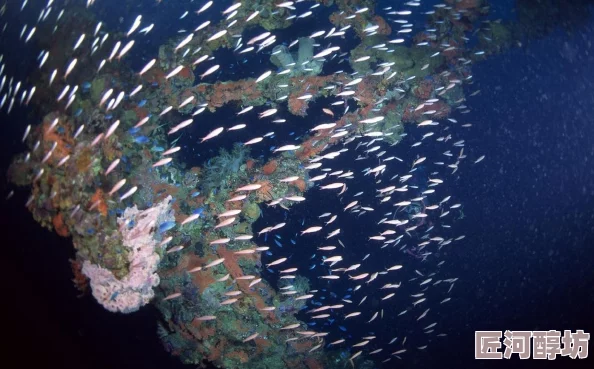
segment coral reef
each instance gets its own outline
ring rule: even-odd
[[[342,368],[347,362],[343,351],[320,350],[308,353],[319,342],[305,337],[287,344],[278,327],[299,322],[294,315],[306,304],[281,294],[264,279],[251,286],[251,281],[261,278],[262,263],[259,253],[239,255],[233,252],[258,246],[254,243],[210,244],[214,240],[252,234],[252,226],[266,206],[277,206],[273,201],[308,190],[308,172],[304,166],[330,148],[370,128],[358,122],[371,116],[385,116],[383,121],[373,126],[390,143],[399,142],[405,123],[447,117],[454,107],[460,107],[465,97],[462,85],[471,75],[467,62],[478,58],[465,49],[465,34],[486,11],[485,0],[445,0],[461,12],[459,18],[438,7],[426,22],[437,31],[417,33],[412,47],[390,45],[391,54],[373,47],[395,37],[388,22],[376,13],[374,0],[318,0],[325,5],[339,8],[329,17],[336,29],[350,25],[361,40],[344,61],[363,77],[356,87],[356,108],[339,115],[337,108],[328,120],[335,124],[334,128],[299,136],[298,151],[251,157],[247,146],[237,145],[230,151],[222,149],[201,167],[186,168],[178,162],[156,168],[151,167],[164,149],[174,145],[166,133],[175,118],[158,115],[171,105],[174,114],[186,116],[202,106],[212,112],[226,105],[286,107],[277,99],[286,94],[288,114],[301,117],[323,113],[309,107],[323,98],[338,96],[355,77],[344,73],[321,75],[325,59],[312,60],[315,40],[309,37],[299,38],[297,49],[278,44],[269,59],[278,68],[291,68],[290,74],[270,76],[268,80],[256,84],[255,79],[198,84],[191,68],[185,67],[170,80],[164,77],[178,65],[190,66],[198,58],[235,45],[234,36],[257,25],[269,30],[289,27],[288,10],[277,7],[277,1],[243,2],[227,35],[210,42],[205,39],[227,23],[213,24],[195,35],[186,48],[195,52],[174,51],[183,36],[177,35],[160,46],[157,65],[141,77],[122,63],[109,63],[90,80],[88,75],[72,74],[72,84],[86,86],[71,109],[75,114],[54,111],[59,87],[48,83],[48,73],[40,72],[38,93],[43,118],[26,140],[30,158],[23,154],[15,158],[8,173],[11,182],[33,188],[27,206],[37,222],[65,237],[71,237],[78,256],[72,264],[77,287],[84,291],[90,286],[97,301],[110,311],[129,313],[152,301],[162,314],[165,322],[159,332],[165,348],[185,362],[198,365],[206,360],[227,368]],[[73,29],[86,30],[97,23],[90,12],[83,10],[79,19],[67,16],[65,26],[43,35],[39,44],[55,56],[48,62],[50,70],[61,68],[75,54],[61,43]],[[481,27],[478,47],[490,54],[510,45],[511,33],[505,25],[490,21],[490,27]],[[140,83],[144,84],[143,98],[127,97],[118,108],[108,111],[97,107],[105,90],[126,91]],[[116,201],[121,193],[108,194],[120,179],[127,179],[125,190],[138,185],[138,191],[126,201]],[[216,230],[217,215],[228,210],[242,210],[233,224]],[[241,201],[226,202],[239,186],[250,184],[262,185]],[[91,146],[91,142],[118,118],[122,126],[109,138]],[[228,291],[241,291],[237,303],[221,305]],[[298,276],[293,283],[299,292],[309,291],[308,280]],[[117,158],[121,162],[108,177],[104,170]],[[260,13],[251,25],[244,20],[257,9]],[[203,268],[209,263],[223,257],[225,262],[211,268]],[[145,116],[151,119],[136,131],[134,125]],[[98,60],[109,57],[105,48],[96,51]],[[86,130],[75,140],[72,134],[83,124]],[[54,152],[44,164],[40,161],[55,144]],[[375,35],[363,32],[368,26],[378,26]],[[358,367],[372,368],[370,361],[358,361]],[[164,247],[183,247],[176,252],[165,253]],[[279,180],[291,176],[300,178],[287,184]],[[181,293],[179,299],[163,300],[172,293]],[[184,225],[180,224],[194,214],[199,218]],[[249,342],[242,341],[256,332],[260,336]],[[60,122],[55,130],[48,130],[56,118]],[[217,316],[214,320],[199,320],[199,316]],[[191,97],[195,98],[181,109],[180,103]],[[382,72],[382,63],[390,64],[392,69]],[[196,67],[198,75],[206,68],[205,63]],[[359,14],[353,10],[365,7],[370,10]],[[33,181],[40,168],[45,174]],[[58,163],[69,155],[69,160],[58,167]],[[263,311],[263,307],[275,307],[275,311]],[[354,62],[365,55],[369,60]],[[441,45],[451,45],[446,52]]]

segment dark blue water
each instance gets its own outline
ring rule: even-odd
[[[439,250],[443,276],[460,278],[451,294],[452,300],[448,304],[431,306],[434,321],[439,321],[439,331],[449,335],[444,338],[432,338],[423,352],[410,348],[401,361],[394,359],[386,367],[444,368],[557,367],[589,367],[591,359],[579,363],[563,357],[554,362],[474,361],[474,330],[546,330],[581,329],[594,333],[594,319],[590,318],[594,302],[594,248],[594,150],[592,45],[594,20],[590,19],[570,35],[558,30],[537,41],[530,41],[521,49],[515,49],[473,66],[474,85],[467,89],[467,94],[480,89],[481,94],[468,98],[469,114],[454,113],[459,125],[472,122],[472,128],[453,127],[457,137],[465,138],[468,159],[443,189],[464,206],[452,224],[450,236],[465,234],[465,239]],[[132,315],[117,316],[101,309],[90,296],[77,300],[67,259],[73,256],[70,242],[40,228],[23,206],[28,196],[23,190],[5,205],[2,215],[5,241],[2,274],[6,289],[4,302],[7,309],[5,332],[12,357],[27,367],[32,364],[85,368],[174,368],[182,365],[163,351],[155,332],[159,314],[149,306]],[[302,270],[309,271],[316,246],[338,243],[324,241],[324,235],[295,236],[305,226],[319,224],[318,216],[326,211],[342,214],[342,205],[316,188],[305,195],[309,202],[294,206],[287,217],[282,209],[265,210],[255,229],[285,221],[289,224],[280,232],[282,249],[270,237],[267,242],[274,255],[286,255]],[[275,130],[275,142],[304,134],[304,119],[292,118],[280,127],[251,118],[252,129],[233,141],[191,146],[216,126],[228,126],[235,118],[227,107],[201,118],[182,140],[188,166],[199,164],[216,153],[219,147],[231,147],[233,142],[246,140]],[[426,263],[409,254],[395,250],[380,253],[367,245],[366,237],[376,224],[368,217],[340,217],[341,238],[350,244],[341,254],[355,261],[370,253],[368,261],[379,269],[400,263],[425,272]],[[385,339],[407,336],[410,341],[426,339],[414,320],[417,315],[396,319],[403,305],[397,302],[393,311],[384,310],[384,327],[371,333],[364,325],[344,324],[345,332],[333,326],[333,340],[341,334],[357,337],[373,333]],[[5,153],[1,161],[5,169],[10,156],[19,150],[18,140],[23,131],[14,122],[27,119],[27,113],[16,110],[10,118],[0,116],[8,135],[2,137]],[[327,290],[328,301],[337,301],[349,293],[346,285],[317,279],[323,266],[318,263],[309,275],[312,288]],[[366,192],[359,200],[369,206],[377,206],[374,180],[364,176],[350,186]],[[360,173],[370,163],[353,161],[357,155],[351,151],[334,160],[333,167]],[[389,153],[410,162],[420,151],[408,147],[419,138],[415,131]],[[144,13],[147,19],[163,16],[156,8],[132,6],[130,14]],[[263,66],[226,77],[239,79],[263,73]],[[179,16],[185,9],[163,1],[167,13]],[[437,145],[422,146],[423,154],[438,155],[441,151]],[[164,37],[147,46],[147,55],[155,55],[157,45],[168,38]],[[265,161],[270,153],[269,147],[251,153]],[[323,122],[323,117],[312,115],[307,118],[307,126]],[[129,25],[120,25],[116,17],[103,17],[125,32]],[[383,297],[382,292],[369,293],[369,302]],[[495,3],[496,10],[505,18],[507,8]],[[485,161],[473,166],[472,161],[480,155],[486,155]],[[317,101],[309,111],[319,110],[324,103]],[[403,170],[396,161],[391,162],[395,172]],[[396,293],[411,293],[404,284]],[[296,240],[299,248],[297,253],[290,240]],[[363,295],[359,293],[352,299],[356,304]],[[278,276],[271,274],[265,276],[274,282]]]

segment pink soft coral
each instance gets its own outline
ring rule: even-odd
[[[95,264],[85,261],[82,268],[82,272],[89,277],[93,295],[97,301],[109,311],[127,313],[136,311],[151,300],[154,295],[153,287],[157,286],[160,281],[156,271],[160,258],[158,252],[158,244],[154,237],[154,230],[159,223],[173,216],[169,213],[172,197],[168,197],[154,207],[141,211],[136,206],[126,209],[122,217],[118,218],[119,231],[122,237],[124,246],[130,248],[129,258],[129,273],[124,277],[118,280],[111,271]],[[130,224],[135,225],[130,228]]]

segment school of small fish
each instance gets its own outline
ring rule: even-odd
[[[436,111],[425,109],[441,101],[443,93],[467,81],[451,80],[451,84],[436,89],[437,93],[418,107],[427,117],[421,123],[406,125],[406,134],[382,129],[386,116],[377,115],[373,108],[363,120],[341,127],[332,122],[311,125],[308,132],[314,137],[321,132],[331,132],[336,144],[312,158],[306,168],[307,178],[292,176],[279,181],[289,183],[303,178],[311,187],[304,195],[289,195],[268,201],[268,207],[281,207],[289,213],[284,224],[268,218],[269,226],[254,230],[254,234],[220,238],[209,243],[214,246],[241,241],[267,243],[269,238],[282,247],[272,250],[266,246],[249,247],[235,252],[238,256],[262,252],[263,275],[283,276],[283,299],[307,302],[306,321],[277,328],[287,334],[287,340],[316,339],[317,344],[311,351],[331,346],[349,348],[351,365],[362,355],[385,363],[414,350],[426,350],[433,339],[447,335],[440,330],[438,307],[454,298],[451,293],[458,279],[450,274],[440,257],[443,248],[451,247],[466,236],[455,234],[452,224],[463,215],[461,202],[447,190],[461,170],[489,160],[485,155],[470,155],[460,132],[472,126],[453,119],[432,119]],[[147,34],[158,32],[165,25],[149,23],[140,15],[122,22],[130,26],[124,34],[108,33],[104,22],[71,37],[73,58],[65,60],[62,68],[50,71],[46,68],[47,60],[59,57],[44,49],[37,51],[37,69],[50,76],[48,80],[28,79],[18,80],[8,74],[9,64],[4,55],[0,56],[0,107],[9,115],[16,105],[27,106],[35,99],[40,84],[59,85],[60,93],[55,97],[57,109],[66,115],[84,87],[72,84],[71,77],[77,73],[96,73],[114,63],[123,63],[132,51],[141,48]],[[247,2],[224,2],[222,15],[228,22],[225,28],[213,31],[208,17],[214,10],[214,1],[192,2],[193,12],[183,11],[177,18],[196,17],[197,29],[180,32],[174,52],[185,56],[201,52],[191,43],[199,32],[208,32],[206,42],[211,44],[230,34],[238,40],[233,50],[237,54],[266,52],[278,42],[273,31],[263,33],[246,41],[231,28],[235,22],[250,22],[261,14],[252,10],[241,20],[238,15]],[[237,108],[234,113],[237,121],[228,126],[194,117],[206,109],[207,104],[198,105],[202,109],[170,126],[167,135],[190,130],[197,125],[208,125],[210,132],[196,142],[197,147],[207,141],[234,140],[235,131],[249,131],[250,127],[239,119],[256,111],[261,125],[285,123],[283,99],[279,104],[260,108],[252,106]],[[343,75],[346,82],[327,90],[335,101],[311,113],[330,119],[337,118],[356,107],[360,87],[367,79],[379,77],[389,81],[399,70],[385,62],[371,75],[331,71]],[[119,104],[132,98],[144,99],[150,87],[142,78],[156,65],[157,59],[150,57],[136,73],[139,85],[106,87],[102,92],[99,106],[106,115],[115,113]],[[394,33],[402,37],[421,26],[406,20],[415,14],[431,14],[437,9],[452,9],[448,4],[425,5],[421,0],[412,0],[378,10],[394,24]],[[23,0],[18,6],[21,12],[35,6],[40,13],[37,24],[22,24],[19,39],[23,43],[35,43],[40,22],[54,22],[57,28],[68,5],[52,0],[43,5]],[[311,31],[316,48],[310,61],[347,59],[348,54],[333,42],[353,31],[350,26]],[[226,66],[213,56],[203,55],[190,64],[171,65],[164,79],[174,79],[186,69],[195,70],[200,79],[213,78]],[[320,4],[298,0],[273,2],[293,23],[316,15]],[[144,186],[118,177],[113,187],[105,191],[112,201],[127,201]],[[291,283],[300,270],[305,274],[318,273],[317,288],[298,295]],[[399,331],[398,322],[410,316],[427,339],[414,343]],[[193,103],[195,97],[191,96],[164,109],[158,116],[147,117],[137,123],[134,129],[170,116],[172,111]],[[188,149],[172,143],[152,165],[156,171],[178,160],[175,154]],[[262,187],[260,183],[245,183],[233,192],[226,202],[241,201]],[[307,268],[293,263],[293,254],[313,241],[314,253]],[[123,129],[116,119],[88,145],[91,149]],[[230,210],[217,215],[216,230],[234,224],[242,210]],[[271,68],[254,77],[254,83],[260,85],[271,83],[275,76],[292,72]],[[271,149],[272,155],[290,154],[301,148],[300,144],[280,141]],[[43,154],[33,178],[33,183],[52,170],[46,163],[54,153],[52,149]],[[337,205],[331,211],[307,200],[315,190]],[[274,134],[263,135],[248,134],[241,143],[251,146],[264,145]],[[316,217],[299,217],[292,215],[293,209],[282,204],[304,203]],[[234,305],[243,298],[242,290],[232,290],[221,297],[220,305]],[[125,163],[117,157],[98,176],[114,176]],[[223,257],[187,271],[197,274],[224,263]],[[168,224],[162,232],[199,220],[199,212],[179,222]],[[406,39],[395,39],[372,47],[388,53],[394,52],[390,45],[402,43]],[[385,324],[392,326],[394,335],[387,338],[374,335]],[[90,56],[107,49],[109,55],[91,67]],[[354,244],[349,237],[354,231],[364,234],[365,244]],[[261,281],[260,276],[242,276],[253,289]],[[363,32],[366,38],[377,35],[378,27],[370,24]],[[346,18],[346,22],[370,9],[357,7]],[[252,332],[241,341],[247,345],[258,339],[259,332]],[[217,320],[216,315],[196,317],[203,325]],[[290,227],[299,231],[289,235],[290,244],[279,235]],[[370,332],[361,336],[350,333],[349,324],[357,324],[358,330]],[[24,124],[21,140],[25,142],[32,129],[31,124]],[[63,122],[57,117],[47,131],[59,130]],[[315,100],[317,95],[306,90],[299,100]],[[179,291],[164,297],[166,301],[184,298]],[[353,258],[351,249],[365,250],[363,258]],[[167,249],[168,253],[185,252],[183,245]],[[367,62],[371,56],[361,56],[352,62]],[[73,136],[74,141],[86,127],[81,125]],[[86,7],[92,7],[97,0],[84,0]],[[340,338],[327,343],[326,334]],[[441,52],[447,52],[453,46],[441,45]],[[339,157],[351,157],[351,162],[339,161]],[[0,16],[11,6],[4,3]],[[67,155],[56,166],[66,165]],[[84,209],[76,204],[73,213]],[[263,307],[263,311],[272,311],[275,307]],[[27,158],[33,158],[34,148]]]

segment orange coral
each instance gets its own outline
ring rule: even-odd
[[[315,345],[315,341],[311,340],[299,340],[297,341],[292,341],[289,343],[293,350],[300,353],[308,351]]]
[[[242,363],[244,363],[248,362],[249,358],[247,353],[243,351],[237,350],[239,351],[232,351],[226,354],[227,357],[231,358],[236,359]]]
[[[373,18],[373,23],[380,27],[377,30],[377,34],[382,35],[390,35],[392,31],[391,28],[384,19],[384,18],[380,16],[376,16],[374,17]]]
[[[66,237],[70,234],[69,233],[68,227],[64,224],[63,220],[62,213],[59,213],[52,218],[52,223],[56,231],[60,236]]]
[[[161,84],[166,83],[166,78],[165,80],[166,75],[164,71],[160,68],[155,66],[156,67],[151,68],[148,72],[143,75],[144,79],[146,79],[149,84],[156,82],[156,83]]]
[[[52,146],[55,141],[57,147],[54,149],[53,156],[54,160],[58,161],[67,155],[71,154],[72,149],[70,148],[74,147],[74,143],[70,135],[70,124],[67,122],[63,122],[60,117],[57,117],[50,114],[45,117],[42,126],[41,126],[43,141]],[[60,119],[58,125],[50,131],[48,133],[48,129],[56,118]],[[64,130],[62,134],[58,133],[58,126]]]
[[[309,369],[323,369],[323,365],[315,358],[313,357],[309,357],[305,359],[305,363],[308,368]]]
[[[266,175],[270,175],[274,173],[276,170],[278,166],[278,162],[275,160],[270,160],[269,162],[262,167],[262,173]]]
[[[236,278],[244,275],[242,270],[236,260],[238,256],[232,252],[234,251],[228,250],[225,246],[221,245],[217,248],[217,252],[220,258],[224,258],[224,265],[227,270],[232,277]],[[258,254],[252,254],[245,257],[253,257]]]
[[[299,179],[290,183],[290,185],[294,186],[295,187],[300,191],[303,192],[305,192],[306,188],[306,184],[304,180],[300,178]]]
[[[97,189],[96,191],[91,198],[91,205],[95,204],[98,200],[99,201],[99,205],[97,207],[98,211],[104,216],[107,216],[108,207],[104,199],[104,193],[101,189]]]
[[[82,153],[78,155],[76,162],[76,167],[79,172],[85,171],[88,169],[92,162],[92,154],[90,149],[88,148],[84,148],[86,149],[83,149]]]
[[[213,260],[208,260],[207,257],[202,258],[194,254],[186,254],[180,261],[174,269],[165,270],[160,273],[162,278],[178,275],[199,266],[202,266]],[[215,282],[215,279],[211,271],[207,269],[196,272],[190,274],[194,285],[198,287],[201,294],[211,284]]]
[[[289,96],[288,103],[289,111],[294,115],[302,116],[306,116],[307,115],[307,111],[308,105],[307,100],[299,99],[298,97],[302,95],[296,94],[292,94]]]
[[[303,368],[303,363],[301,359],[299,358],[290,358],[284,357],[283,360],[287,368]]]
[[[157,196],[156,200],[154,201],[160,201],[170,195],[174,197],[176,196],[178,191],[179,191],[179,188],[173,185],[165,183],[157,183],[151,186],[153,191]]]
[[[312,137],[305,141],[301,143],[301,148],[296,151],[296,156],[299,160],[304,161],[318,154],[324,146],[318,142],[316,146],[313,145],[320,139]]]
[[[254,341],[256,345],[257,349],[256,354],[259,354],[263,352],[267,351],[268,348],[272,346],[272,342],[269,340],[265,339],[261,337],[257,337]]]
[[[194,91],[205,96],[202,97],[209,102],[209,107],[211,110],[217,107],[220,107],[231,101],[255,100],[262,97],[262,92],[257,87],[255,80],[244,80],[246,81],[226,82],[219,82],[215,84],[200,84],[194,88]]]
[[[215,346],[211,347],[210,348],[210,352],[208,356],[208,360],[210,361],[214,361],[221,358],[222,356],[223,351],[227,343],[227,340],[223,337],[221,337]]]
[[[149,113],[148,109],[145,107],[141,107],[135,106],[133,109],[135,113],[139,120],[145,118]]]
[[[184,67],[179,73],[177,76],[182,78],[189,79],[194,79],[194,75],[191,68]]]
[[[199,317],[193,319],[189,328],[193,336],[198,339],[203,340],[207,339],[216,335],[216,327],[213,322],[207,322],[196,319]]]
[[[218,256],[225,259],[223,264],[231,276],[235,279],[240,276],[244,275],[243,271],[237,262],[237,258],[241,257],[259,261],[260,255],[256,253],[255,254],[237,255],[232,251],[227,249],[225,246],[221,245],[217,249]],[[260,310],[261,314],[273,322],[277,322],[278,320],[273,312],[262,311],[261,309],[267,306],[262,297],[254,290],[249,287],[250,280],[236,280],[237,286],[245,295],[249,296],[255,307]],[[270,296],[274,295],[274,290],[270,289],[264,282],[260,282],[259,289],[266,289],[266,295]]]
[[[255,161],[251,159],[248,159],[246,162],[246,167],[249,171],[250,170],[254,167],[255,163]]]
[[[74,277],[72,280],[75,286],[81,293],[78,297],[81,297],[88,292],[89,283],[89,279],[82,272],[82,263],[78,261],[73,259],[69,259]]]
[[[268,201],[273,199],[272,190],[272,184],[268,181],[258,181],[260,182],[256,182],[262,186],[257,190],[256,194],[256,198],[258,202],[264,201]]]

